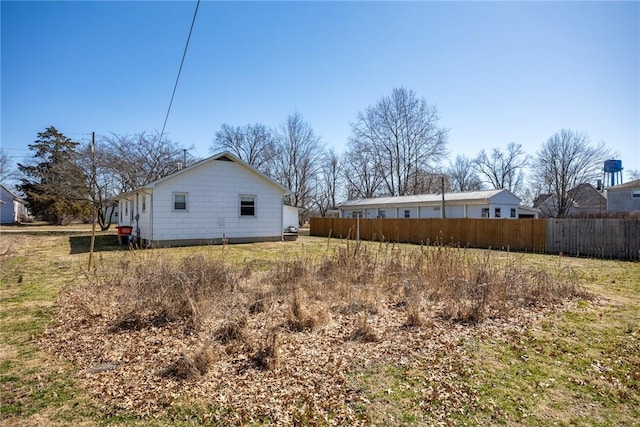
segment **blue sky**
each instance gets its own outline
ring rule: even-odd
[[[223,123],[234,125],[261,123],[274,127],[297,109],[327,145],[342,153],[356,115],[398,86],[408,87],[439,109],[441,126],[449,128],[450,159],[457,154],[476,155],[481,149],[504,148],[510,142],[520,143],[532,156],[553,133],[565,127],[588,133],[593,141],[604,140],[622,159],[625,170],[640,169],[640,2],[226,2],[202,1],[165,133],[172,139],[194,148],[195,156],[207,157],[213,136]],[[125,134],[161,130],[195,7],[196,1],[93,2],[1,2],[1,146],[18,162],[39,133],[51,124],[75,140],[87,140],[92,132]]]

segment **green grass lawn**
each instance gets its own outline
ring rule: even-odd
[[[408,366],[381,365],[349,372],[349,379],[369,403],[361,407],[361,422],[391,425],[418,425],[431,418],[428,414],[445,411],[451,425],[640,425],[640,263],[518,254],[518,260],[536,265],[570,269],[594,297],[571,302],[567,309],[548,313],[517,330],[509,329],[500,334],[483,334],[482,329],[452,346],[451,351],[432,360],[412,360]],[[195,405],[190,407],[189,402],[163,414],[140,416],[120,411],[105,411],[86,398],[72,379],[77,368],[40,347],[39,340],[55,311],[59,290],[86,282],[88,235],[84,230],[70,234],[48,230],[39,234],[30,228],[27,233],[14,232],[0,234],[1,257],[0,298],[0,424],[12,425],[199,425],[207,419]],[[213,254],[224,257],[231,264],[253,263],[259,266],[297,257],[320,256],[345,242],[301,236],[298,241],[206,247],[156,249],[177,258],[196,253]],[[136,254],[119,248],[112,233],[99,233],[94,261],[103,265],[116,264]],[[302,424],[315,425],[329,423],[309,416]]]

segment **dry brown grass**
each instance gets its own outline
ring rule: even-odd
[[[380,340],[379,336],[371,326],[365,313],[359,313],[356,317],[354,331],[350,334],[349,340],[353,341],[368,342],[376,342]]]
[[[213,364],[215,359],[215,354],[209,343],[204,343],[199,349],[192,354],[184,353],[174,362],[169,365],[161,374],[165,377],[172,377],[181,380],[193,380],[198,378],[202,375],[206,374],[209,369]]]
[[[252,359],[256,367],[260,369],[272,371],[276,369],[280,366],[280,351],[281,341],[279,333],[276,329],[272,329],[265,338],[259,350],[255,354]]]
[[[67,289],[61,299],[61,312],[48,334],[49,343],[59,354],[87,367],[105,360],[121,361],[143,360],[146,366],[128,371],[128,383],[134,384],[136,372],[151,372],[171,383],[154,384],[152,392],[166,400],[181,392],[180,382],[192,382],[204,377],[222,383],[241,398],[238,384],[251,384],[255,387],[267,380],[275,390],[288,382],[302,382],[301,390],[318,387],[319,399],[330,401],[331,386],[348,393],[346,382],[337,383],[344,371],[370,357],[395,357],[407,346],[415,346],[414,352],[425,351],[424,340],[433,335],[434,322],[440,325],[480,324],[489,319],[509,319],[513,313],[533,307],[558,303],[572,297],[584,295],[570,271],[557,272],[524,266],[517,255],[496,259],[490,254],[449,247],[403,249],[392,245],[355,245],[351,243],[323,255],[311,254],[265,266],[251,263],[233,264],[221,256],[195,255],[176,260],[155,250],[127,253],[117,265],[99,267],[89,275],[88,286]],[[114,386],[121,387],[123,396],[115,396],[141,411],[150,409],[148,397],[138,403],[132,384]],[[320,378],[310,385],[299,371],[320,370]],[[127,380],[108,372],[101,380],[101,388],[110,381],[120,385]],[[363,351],[351,348],[364,345],[370,347],[382,346],[385,350],[377,356],[375,349]],[[343,403],[337,400],[330,410],[340,411]],[[114,340],[127,349],[108,348]],[[261,411],[267,408],[256,403],[253,410]],[[278,376],[264,377],[268,372]]]
[[[123,259],[116,270],[91,274],[88,288],[76,288],[66,295],[66,302],[84,313],[85,319],[106,315],[103,307],[109,307],[112,331],[142,329],[179,321],[195,332],[217,323],[214,338],[222,343],[247,337],[247,318],[261,314],[275,319],[284,317],[282,324],[292,331],[311,331],[331,321],[331,313],[341,316],[377,315],[381,305],[390,302],[406,310],[408,326],[421,326],[425,320],[421,308],[429,306],[431,315],[454,321],[477,323],[487,318],[506,317],[514,309],[558,302],[583,293],[571,271],[550,272],[544,269],[521,266],[517,254],[505,260],[492,259],[490,251],[478,256],[457,248],[444,247],[401,250],[391,245],[382,245],[378,248],[348,245],[325,257],[279,261],[266,271],[248,271],[248,265],[238,269],[220,258],[207,258],[201,254],[177,260],[144,253],[138,260]]]

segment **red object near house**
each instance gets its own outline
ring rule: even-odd
[[[129,226],[117,226],[117,235],[120,236],[127,236],[131,235],[133,227]]]

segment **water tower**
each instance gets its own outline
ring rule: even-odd
[[[606,160],[604,163],[604,183],[606,187],[608,185],[613,186],[618,185],[622,183],[622,171],[623,169],[621,160]]]

